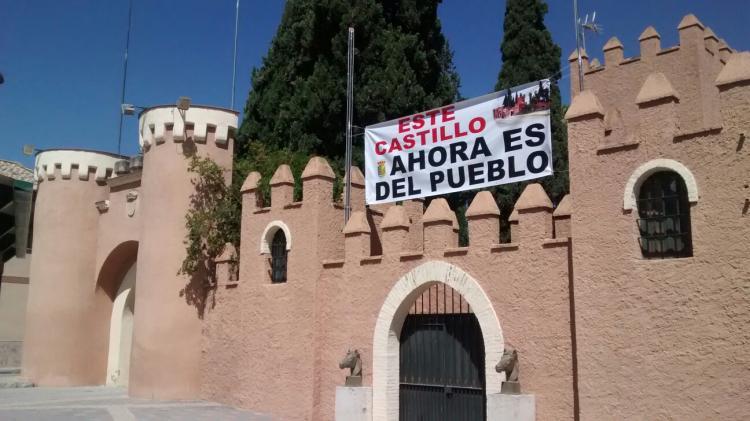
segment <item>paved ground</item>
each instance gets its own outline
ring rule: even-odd
[[[206,401],[154,401],[128,398],[125,389],[109,387],[79,387],[75,388],[46,388],[0,389],[0,421],[51,421],[84,420],[88,421],[179,420],[199,421],[204,420],[225,420],[270,421],[270,417]]]

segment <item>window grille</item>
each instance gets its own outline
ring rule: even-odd
[[[639,217],[637,221],[640,234],[640,245],[642,253],[645,258],[675,258],[692,256],[692,246],[690,216],[690,206],[685,182],[677,173],[669,171],[663,171],[652,174],[644,181],[639,191],[637,203]]]
[[[287,274],[287,259],[286,238],[283,230],[278,229],[273,238],[271,248],[272,261],[271,262],[271,266],[272,283],[281,283],[286,282]]]

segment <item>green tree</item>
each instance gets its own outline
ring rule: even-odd
[[[458,91],[458,77],[453,67],[451,51],[442,33],[437,11],[440,0],[289,0],[286,4],[282,20],[261,67],[252,71],[252,86],[245,107],[244,119],[239,130],[231,185],[225,185],[223,170],[209,158],[189,157],[196,188],[191,207],[186,215],[186,257],[179,272],[189,274],[201,271],[212,272],[210,261],[221,253],[226,242],[240,246],[241,186],[250,170],[262,173],[260,188],[266,203],[270,197],[269,182],[278,165],[289,164],[297,181],[296,199],[301,197],[299,178],[309,157],[315,154],[328,158],[339,177],[334,194],[341,192],[341,176],[343,171],[347,41],[349,25],[355,27],[355,125],[362,126],[454,102]],[[354,164],[362,164],[361,137],[355,137]]]
[[[245,116],[239,131],[240,142],[238,154],[251,160],[252,143],[261,142],[269,149],[281,149],[325,156],[337,170],[343,169],[346,78],[347,34],[349,25],[355,27],[355,125],[363,126],[453,102],[457,96],[458,78],[452,64],[452,54],[442,33],[437,11],[440,0],[289,0],[286,5],[281,22],[261,67],[252,71],[252,87],[245,106]],[[362,164],[361,137],[355,137],[354,164]]]
[[[567,132],[561,101],[559,88],[555,82],[560,76],[560,47],[553,41],[550,33],[544,23],[544,17],[549,8],[544,0],[507,0],[504,21],[504,33],[501,47],[502,63],[495,89],[500,90],[546,78],[554,79],[551,94],[552,101],[551,110],[553,160],[554,175],[540,180],[550,198],[556,203],[569,191],[568,167]],[[503,216],[502,221],[506,220],[514,205],[527,183],[515,183],[498,187],[495,192]]]

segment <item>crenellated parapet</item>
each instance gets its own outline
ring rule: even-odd
[[[144,151],[148,151],[152,146],[156,146],[166,143],[181,143],[187,140],[200,144],[214,144],[220,147],[226,147],[230,139],[234,138],[238,125],[238,113],[231,110],[213,107],[193,105],[186,110],[181,110],[173,105],[164,105],[145,109],[140,115],[139,124],[139,142]]]
[[[358,168],[352,167],[351,214],[347,224],[343,220],[343,206],[333,199],[334,172],[326,160],[320,157],[312,157],[302,173],[303,201],[293,202],[295,180],[288,165],[279,166],[271,179],[271,203],[263,203],[260,191],[261,173],[253,172],[248,175],[241,189],[243,205],[243,255],[248,252],[252,256],[269,253],[255,248],[270,231],[267,227],[280,223],[285,224],[295,241],[294,254],[298,247],[319,249],[324,268],[348,265],[397,263],[430,257],[435,258],[469,255],[488,256],[494,253],[536,249],[548,243],[564,244],[571,235],[570,222],[572,207],[570,196],[564,198],[553,216],[553,204],[540,184],[529,184],[517,202],[509,219],[511,230],[511,244],[500,244],[500,224],[501,212],[493,195],[488,191],[478,191],[465,212],[468,224],[469,242],[468,247],[459,247],[459,228],[457,214],[443,197],[432,198],[425,209],[422,199],[395,204],[366,207],[364,196],[364,177]]]
[[[476,256],[480,258],[487,258],[496,253],[528,252],[553,245],[565,245],[571,236],[570,221],[573,211],[570,196],[564,197],[553,214],[553,204],[540,184],[529,184],[517,202],[509,220],[511,224],[511,243],[500,243],[500,212],[495,199],[489,191],[478,192],[467,209],[466,215],[469,229],[469,246],[458,247],[458,231],[457,216],[444,198],[433,198],[421,217],[423,234],[423,243],[421,251],[409,247],[409,238],[417,228],[408,216],[407,204],[388,206],[380,224],[374,228],[368,220],[367,212],[355,211],[343,231],[345,254],[340,263],[353,266],[396,263],[427,258],[437,259],[458,256]],[[376,227],[382,233],[382,254],[375,255],[370,245]]]
[[[103,152],[80,150],[55,149],[42,151],[37,154],[34,172],[37,182],[59,178],[65,180],[71,179],[74,171],[78,179],[86,181],[90,180],[90,175],[94,175],[93,180],[103,181],[110,177],[114,176],[114,168],[117,161],[127,159],[127,157]]]
[[[662,99],[673,98],[673,107],[657,108],[660,119],[666,119],[668,125],[673,127],[673,136],[684,137],[719,129],[722,125],[721,112],[722,105],[715,81],[724,66],[736,53],[709,28],[705,27],[694,15],[690,14],[682,19],[677,27],[680,43],[676,46],[664,48],[661,44],[661,37],[654,27],[648,26],[638,37],[640,54],[633,57],[625,57],[623,43],[614,36],[603,47],[603,66],[593,57],[589,66],[589,55],[583,52],[584,87],[595,94],[602,105],[605,117],[607,136],[602,149],[615,149],[638,144],[644,115],[649,114],[655,119],[652,107],[664,105]],[[575,50],[569,57],[572,73],[578,73],[578,54]],[[571,98],[579,94],[578,82],[571,84]]]

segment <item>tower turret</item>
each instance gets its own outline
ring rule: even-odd
[[[138,275],[135,304],[134,333],[129,393],[134,396],[167,399],[197,398],[199,389],[199,370],[201,350],[201,319],[205,302],[204,277],[199,272],[190,276],[179,275],[178,271],[185,256],[185,215],[190,205],[195,188],[188,170],[189,158],[194,155],[209,157],[229,173],[232,163],[233,138],[237,125],[237,113],[230,110],[201,106],[192,106],[185,110],[169,105],[146,109],[139,116],[140,142],[144,150],[144,166],[141,179],[142,219],[137,271]]]
[[[35,209],[34,251],[30,269],[30,285],[23,362],[23,375],[36,384],[47,386],[63,386],[103,384],[106,376],[107,335],[100,322],[107,306],[106,298],[96,294],[96,270],[97,225],[99,213],[95,204],[105,198],[109,190],[104,181],[113,174],[115,162],[124,157],[100,152],[58,149],[40,152],[36,157],[35,172],[37,183],[37,195]]]

